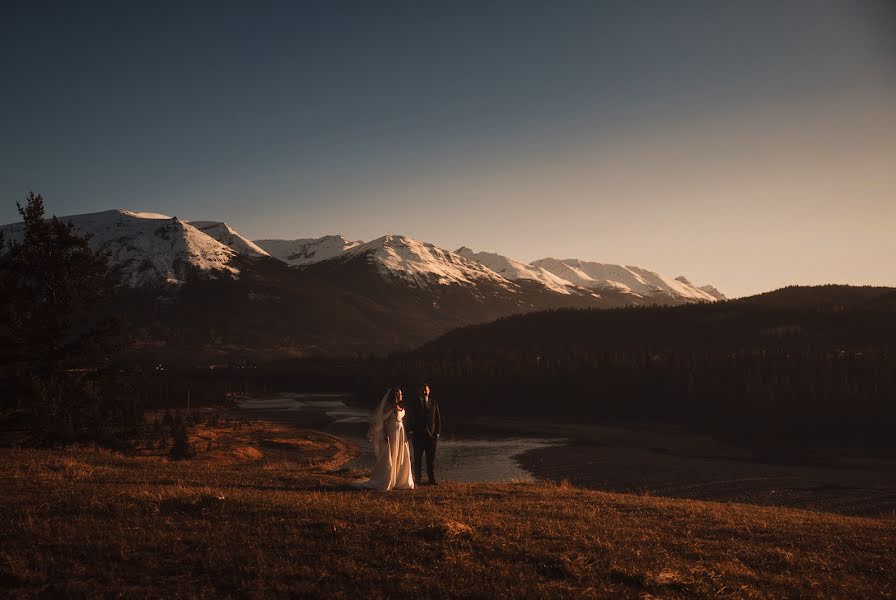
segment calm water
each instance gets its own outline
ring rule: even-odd
[[[525,437],[452,435],[452,414],[447,414],[448,428],[440,443],[437,461],[437,475],[444,480],[475,482],[497,482],[533,479],[532,474],[522,469],[515,459],[528,450],[537,450],[537,459],[532,462],[541,478],[558,481],[566,480],[578,486],[609,491],[647,493],[660,496],[795,507],[855,515],[892,515],[896,509],[896,457],[872,455],[820,455],[812,462],[772,463],[755,460],[748,448],[735,447],[711,438],[660,426],[618,426],[511,423],[490,424],[530,432]],[[369,450],[347,466],[371,467],[373,460],[365,436],[370,412],[347,405],[344,395],[283,394],[249,401],[245,407],[267,415],[279,411],[296,425],[326,431],[351,441]]]
[[[498,482],[531,480],[533,475],[521,468],[515,457],[527,451],[563,443],[563,440],[525,437],[478,438],[454,435],[447,430],[440,440],[437,453],[436,472],[439,479],[466,482]],[[283,412],[294,416],[296,425],[321,429],[357,444],[366,451],[346,467],[371,467],[373,463],[372,449],[365,436],[372,412],[345,404],[349,396],[338,394],[279,393],[275,395],[247,400],[241,403],[241,408],[266,412]]]

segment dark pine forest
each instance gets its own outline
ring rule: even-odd
[[[308,359],[263,363],[250,368],[198,369],[141,375],[141,385],[146,403],[182,406],[189,387],[195,399],[223,397],[228,392],[266,393],[280,390],[353,392],[359,404],[373,404],[387,387],[401,384],[410,395],[421,382],[430,382],[435,396],[456,422],[468,417],[521,418],[578,423],[671,423],[771,453],[791,447],[894,447],[896,424],[896,290],[891,288],[824,286],[793,287],[734,301],[689,306],[547,311],[514,316],[452,331],[411,352],[380,358]]]
[[[497,414],[557,415],[566,419],[615,419],[680,423],[739,442],[772,442],[782,444],[893,445],[896,416],[896,291],[891,288],[823,286],[787,288],[742,300],[678,307],[650,307],[604,310],[560,310],[509,317],[492,323],[462,328],[434,340],[413,353],[394,357],[389,364],[395,377],[433,380],[450,402],[481,412]]]

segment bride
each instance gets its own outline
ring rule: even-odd
[[[405,412],[402,402],[402,392],[398,387],[388,390],[375,411],[367,436],[373,445],[376,461],[370,479],[360,481],[354,484],[358,487],[388,491],[392,489],[411,489],[415,487],[411,468],[410,455],[403,422]]]

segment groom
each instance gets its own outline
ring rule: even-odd
[[[439,409],[438,403],[430,398],[430,389],[428,384],[424,384],[420,389],[417,401],[413,405],[412,418],[411,422],[413,431],[415,482],[421,482],[422,464],[423,455],[426,454],[427,470],[430,485],[438,485],[435,478],[434,465],[437,442],[440,435],[443,421]]]

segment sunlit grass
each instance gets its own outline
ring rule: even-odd
[[[896,593],[896,520],[849,517],[796,510],[606,493],[544,483],[452,484],[406,492],[381,493],[348,489],[347,482],[359,473],[333,472],[335,455],[348,456],[353,450],[328,436],[257,423],[232,431],[219,427],[222,447],[189,461],[171,461],[161,456],[126,456],[93,449],[0,451],[0,539],[0,585],[17,596],[41,593],[197,596],[244,594],[339,596],[579,597],[585,595],[733,597],[821,596],[826,597],[884,597]],[[226,451],[230,444],[262,453],[248,458]]]

